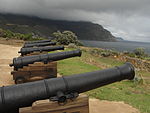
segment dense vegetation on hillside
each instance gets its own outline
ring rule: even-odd
[[[52,20],[42,19],[35,17],[31,17],[18,15],[6,14],[0,14],[0,27],[6,30],[9,30],[17,33],[21,33],[25,34],[32,33],[41,37],[48,37],[52,35],[52,33],[58,31],[58,30],[62,32],[68,30],[73,32],[78,36],[79,40],[92,40],[109,41],[116,41],[115,37],[107,30],[105,29],[100,25],[89,22],[82,22],[64,21]]]
[[[0,37],[8,39],[18,39],[26,41],[39,40],[45,39],[44,38],[35,36],[33,34],[29,33],[27,34],[15,33],[9,30],[4,30],[0,28]]]
[[[52,41],[57,42],[58,45],[66,45],[73,44],[73,46],[79,45],[83,45],[82,44],[78,39],[78,38],[75,33],[74,33],[70,31],[64,31],[62,32],[58,31],[53,33]],[[4,30],[0,28],[0,38],[6,38],[7,40],[12,39],[17,39],[27,41],[40,40],[44,39],[43,37],[39,37],[33,34],[28,33],[28,34],[15,33],[9,30]]]

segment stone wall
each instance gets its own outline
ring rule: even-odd
[[[133,58],[128,56],[122,55],[120,55],[116,58],[118,59],[125,62],[130,62],[137,68],[141,70],[145,70],[150,72],[150,61],[140,59],[136,58]]]

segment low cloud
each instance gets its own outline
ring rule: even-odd
[[[58,1],[50,0],[0,0],[0,13],[7,13],[20,14],[36,16],[43,18],[54,19],[62,20],[83,21],[91,21],[102,25],[107,29],[112,32],[112,34],[119,37],[123,37],[125,39],[130,40],[145,41],[149,41],[150,43],[150,35],[149,31],[150,27],[150,12],[149,14],[150,6],[150,1],[148,0],[95,0],[56,0]]]

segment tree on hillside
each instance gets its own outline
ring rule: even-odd
[[[145,54],[145,49],[143,48],[137,48],[132,52],[138,56],[144,56]]]
[[[81,45],[81,44],[78,39],[76,35],[74,35],[76,34],[70,31],[64,31],[62,32],[58,31],[53,33],[53,37],[56,38],[54,40],[59,43],[65,45],[69,45],[67,44],[74,43],[76,45]]]

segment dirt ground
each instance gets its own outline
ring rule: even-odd
[[[12,45],[6,45],[0,44],[0,86],[5,86],[14,84],[12,77],[12,75],[10,73],[12,69],[12,68],[9,67],[9,65],[12,61],[13,58],[19,56],[18,51],[19,51],[21,46],[17,46],[19,47]],[[90,103],[89,101],[90,107],[90,113],[140,113],[139,111],[131,106],[129,106],[129,105],[122,102],[113,102],[105,101],[101,101],[97,99],[90,99]],[[11,44],[10,41],[9,44]]]
[[[102,100],[94,99],[90,99],[89,103],[90,109],[90,113],[140,113],[137,109],[132,107],[132,106],[129,105],[124,103],[125,102],[117,102],[111,101],[113,102]]]
[[[4,86],[13,84],[13,82],[12,75],[10,74],[12,69],[13,68],[9,67],[9,65],[12,61],[13,58],[18,56],[18,54],[17,54],[20,48],[21,47],[15,47],[8,45],[4,45],[0,44],[0,86]]]

